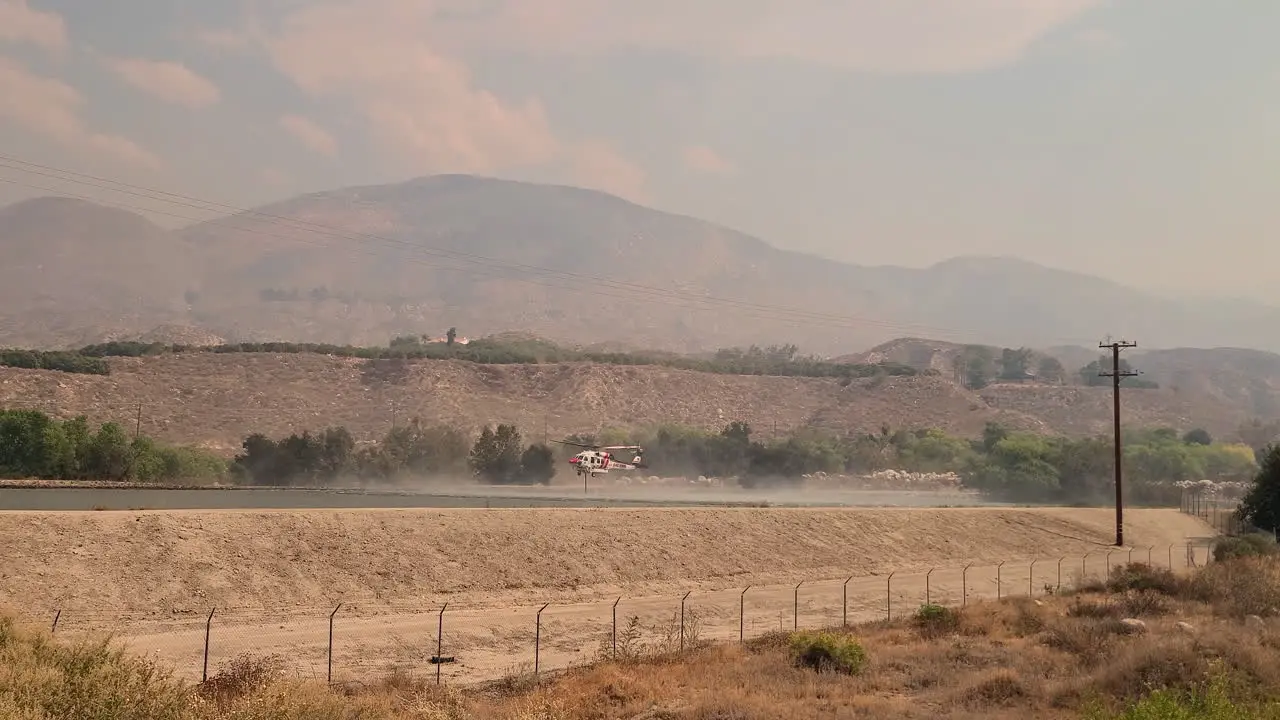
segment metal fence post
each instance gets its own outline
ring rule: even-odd
[[[621,595],[615,602],[612,607],[612,657],[616,662],[617,656],[617,607],[623,597]]]
[[[327,658],[327,682],[332,685],[333,642],[334,632],[334,620],[335,616],[342,606],[340,602],[331,613],[328,619],[328,635]]]
[[[998,600],[1002,599],[1002,566],[1007,562],[1002,560],[1001,562],[997,564],[997,598]]]
[[[1174,570],[1172,550],[1175,544],[1170,544],[1168,547],[1168,568],[1171,570]]]
[[[1028,596],[1033,598],[1034,594],[1033,588],[1034,576],[1034,569],[1037,559],[1033,559],[1030,564],[1029,568],[1028,589]]]
[[[926,574],[926,605],[931,605],[931,575],[936,568],[931,568]]]
[[[799,590],[804,581],[802,581],[796,585],[793,592],[793,630],[798,630],[798,596]]]
[[[967,606],[967,573],[974,563],[970,563],[964,567],[962,571],[962,606]]]
[[[745,634],[745,595],[751,587],[750,585],[742,590],[740,597],[740,643],[744,642]]]
[[[202,683],[207,682],[208,676],[208,664],[210,643],[211,627],[211,623],[216,609],[216,605],[209,613],[206,623],[206,630],[204,643],[202,677]]]
[[[58,625],[61,613],[61,609],[57,609],[55,616],[52,623],[51,630],[51,634],[56,633],[56,629]]]
[[[1153,567],[1152,553],[1154,546],[1148,546],[1147,551],[1147,563],[1148,567]]]
[[[1057,570],[1056,591],[1060,592],[1061,590],[1062,568],[1062,564],[1066,557],[1067,556],[1062,556],[1059,560],[1057,564]]]
[[[1082,582],[1086,580],[1088,576],[1087,571],[1087,559],[1090,554],[1092,554],[1092,551],[1085,553],[1082,557]]]
[[[692,591],[688,591],[681,599],[680,612],[680,636],[679,647],[681,652],[683,652],[685,645],[685,603]]]
[[[437,642],[436,665],[437,663],[436,680],[438,686],[441,682],[441,674],[444,661],[442,654],[443,616],[448,605],[447,601],[439,611],[438,620]]]
[[[891,606],[892,608],[891,585],[892,578],[896,571],[891,571],[886,581],[886,620],[891,620],[892,616]]]
[[[1105,562],[1106,572],[1104,576],[1104,582],[1110,579],[1111,575],[1111,564],[1110,557],[1117,550],[1108,550],[1105,557]]]
[[[1128,551],[1127,564],[1132,566],[1132,561],[1133,553],[1135,548],[1130,547]]]
[[[846,628],[848,627],[847,611],[848,607],[847,598],[847,587],[849,583],[853,578],[851,575],[844,583],[842,589],[842,626]]]
[[[551,604],[548,602],[539,609],[536,615],[535,648],[535,666],[534,670],[535,678],[538,677],[540,670],[540,642],[541,616],[542,612]]]

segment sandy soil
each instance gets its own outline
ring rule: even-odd
[[[536,610],[550,601],[542,616],[540,666],[547,670],[590,659],[610,638],[614,600],[624,641],[629,618],[636,616],[649,643],[667,634],[678,640],[680,599],[686,592],[686,633],[721,639],[793,625],[812,627],[849,620],[883,617],[890,594],[895,612],[910,612],[926,599],[953,603],[967,597],[1039,593],[1057,584],[1129,559],[1129,549],[1111,550],[1113,514],[1106,510],[1062,509],[695,509],[621,510],[407,510],[0,513],[0,532],[11,539],[0,559],[0,601],[42,623],[58,617],[58,633],[112,632],[139,650],[153,652],[187,676],[201,676],[205,622],[211,610],[210,673],[240,653],[280,654],[297,673],[326,675],[329,614],[334,611],[334,677],[358,677],[399,667],[432,674],[440,607],[446,602],[442,651],[458,660],[441,668],[444,679],[453,682],[488,680],[533,664]],[[1171,510],[1135,510],[1125,514],[1133,558],[1186,567],[1189,543],[1212,533],[1202,522]]]

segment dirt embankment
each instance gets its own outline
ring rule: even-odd
[[[576,510],[133,511],[68,513],[0,513],[0,533],[11,539],[0,559],[0,603],[28,609],[73,609],[78,612],[193,612],[210,607],[286,610],[350,603],[428,607],[447,600],[456,606],[495,607],[537,602],[578,602],[600,598],[783,583],[924,570],[934,566],[1047,558],[1104,551],[1112,540],[1112,514],[1104,509],[698,509]],[[1126,540],[1140,548],[1159,547],[1210,534],[1203,523],[1175,511],[1137,510],[1127,514]]]

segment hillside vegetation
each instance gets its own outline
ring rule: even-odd
[[[927,604],[900,620],[821,631],[780,631],[740,644],[711,644],[694,633],[681,635],[680,642],[629,633],[615,652],[605,636],[593,664],[552,677],[516,676],[477,691],[438,686],[411,671],[335,685],[285,676],[272,659],[246,656],[197,686],[171,679],[165,669],[122,652],[107,642],[67,644],[0,616],[0,713],[25,720],[68,718],[132,720],[463,720],[471,718],[593,720],[604,717],[686,720],[781,717],[818,718],[843,713],[858,717],[919,719],[1268,720],[1280,717],[1280,678],[1273,613],[1280,600],[1280,575],[1273,557],[1256,557],[1216,562],[1186,578],[1140,564],[1118,567],[1104,583],[1087,584],[1059,597],[974,603],[960,609]]]
[[[389,345],[368,347],[284,342],[201,345],[164,344],[159,342],[115,341],[90,345],[72,351],[0,350],[0,366],[91,374],[109,374],[110,369],[103,357],[141,357],[200,352],[226,354],[275,353],[312,354],[371,360],[454,360],[484,364],[534,364],[588,362],[610,365],[642,366],[655,365],[717,374],[857,378],[881,375],[908,376],[934,373],[891,362],[867,363],[834,362],[811,356],[800,356],[795,345],[720,349],[710,359],[666,353],[604,352],[565,347],[536,337],[492,337],[463,344],[432,342],[419,336],[394,337]]]
[[[84,415],[92,424],[113,421],[131,429],[141,414],[141,432],[166,443],[206,446],[228,456],[239,450],[246,433],[259,432],[274,438],[343,425],[358,442],[380,438],[394,426],[417,416],[426,424],[449,424],[472,434],[487,425],[514,424],[532,437],[551,439],[613,427],[632,428],[679,425],[717,432],[734,419],[749,423],[762,436],[812,429],[840,435],[879,434],[882,429],[932,428],[966,438],[978,438],[989,421],[1020,430],[1077,437],[1107,433],[1111,424],[1110,389],[1036,384],[997,383],[974,393],[941,376],[876,374],[865,378],[816,378],[695,372],[661,365],[613,365],[596,363],[486,364],[455,360],[372,359],[300,353],[192,351],[135,357],[100,357],[111,368],[107,376],[0,367],[0,408],[38,409],[62,418]],[[1254,416],[1218,398],[1188,396],[1163,388],[1128,392],[1124,400],[1125,423],[1133,427],[1170,427],[1181,433],[1201,427],[1217,438],[1261,444],[1275,437],[1240,438],[1240,431]],[[1275,428],[1267,421],[1250,432],[1265,437]]]

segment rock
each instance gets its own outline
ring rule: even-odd
[[[1194,634],[1195,630],[1194,626],[1186,622],[1180,621],[1175,624],[1175,627],[1180,631],[1187,634]]]
[[[1146,626],[1142,620],[1134,618],[1125,618],[1120,621],[1130,632],[1145,632]]]
[[[1245,619],[1245,623],[1246,627],[1256,630],[1262,630],[1266,627],[1265,622],[1259,615],[1248,615]]]

